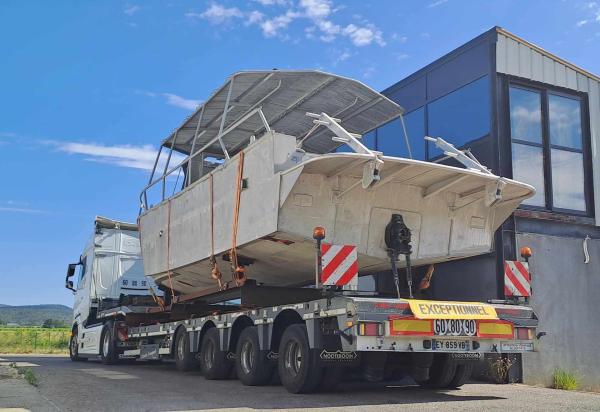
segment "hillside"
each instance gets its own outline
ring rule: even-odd
[[[0,305],[0,323],[17,323],[20,325],[27,325],[38,326],[42,325],[45,320],[49,319],[58,320],[68,324],[72,321],[72,308],[64,305],[51,304],[41,305],[7,306],[9,305]]]

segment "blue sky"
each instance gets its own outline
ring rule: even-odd
[[[232,72],[245,69],[316,68],[359,79],[381,90],[493,26],[498,25],[594,73],[600,74],[600,1],[468,1],[446,0],[402,1],[268,0],[225,1],[181,0],[159,1],[42,1],[0,0],[0,153],[0,304],[72,303],[72,295],[62,287],[67,263],[76,260],[92,231],[93,218],[97,214],[134,222],[137,216],[139,191],[146,184],[157,144]]]

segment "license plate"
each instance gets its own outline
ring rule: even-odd
[[[439,351],[470,351],[470,341],[450,340],[432,340],[432,350]]]
[[[506,352],[520,352],[533,351],[534,347],[533,342],[501,342],[501,351]]]
[[[476,320],[467,320],[445,319],[434,319],[434,334],[437,336],[476,336]]]

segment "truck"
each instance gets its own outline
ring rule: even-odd
[[[404,297],[367,287],[361,280],[353,287],[314,285],[274,286],[248,280],[241,286],[209,290],[189,296],[171,296],[143,272],[138,225],[97,216],[94,222],[93,233],[78,261],[68,266],[65,286],[74,292],[74,314],[69,350],[71,360],[76,362],[98,357],[104,363],[171,360],[181,372],[199,368],[207,380],[238,378],[244,385],[264,385],[279,381],[291,394],[332,390],[340,381],[349,377],[378,381],[409,376],[418,384],[426,388],[456,389],[470,378],[474,363],[485,354],[508,354],[536,351],[537,317],[531,308],[521,302],[502,300],[483,302],[429,301],[422,296]],[[319,245],[326,235],[320,226],[314,229],[316,274],[323,262]]]

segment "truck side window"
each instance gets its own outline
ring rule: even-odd
[[[84,256],[79,267],[78,282],[77,286],[79,290],[82,287],[84,282],[83,281],[86,273],[87,265],[87,258]]]

